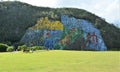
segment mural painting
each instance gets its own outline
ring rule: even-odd
[[[102,38],[99,30],[92,25],[93,24],[88,21],[83,19],[77,19],[73,17],[70,17],[66,15],[62,15],[64,16],[61,16],[61,21],[50,21],[47,17],[43,18],[40,19],[37,24],[26,31],[25,35],[22,37],[21,42],[23,42],[28,46],[32,46],[28,43],[30,42],[35,45],[42,46],[40,45],[47,47],[45,48],[49,50],[58,49],[72,49],[77,50],[75,49],[80,50],[98,50],[100,51],[107,50],[107,49]]]

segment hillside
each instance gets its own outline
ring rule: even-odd
[[[0,33],[0,42],[6,43],[13,44],[20,41],[21,38],[24,34],[28,28],[34,26],[37,22],[37,20],[43,17],[47,17],[52,21],[56,20],[60,20],[61,15],[67,15],[72,16],[79,19],[84,19],[89,21],[94,24],[95,27],[99,29],[100,29],[102,36],[105,42],[105,43],[109,49],[114,48],[120,48],[120,29],[116,27],[112,24],[107,23],[105,20],[91,13],[81,9],[73,8],[54,8],[40,7],[32,6],[28,4],[15,1],[16,2],[0,2]]]

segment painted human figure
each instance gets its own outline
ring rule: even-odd
[[[74,27],[73,29],[72,27],[71,32],[75,32],[76,31]]]
[[[29,43],[32,43],[30,45],[31,47],[35,45],[33,41]],[[34,49],[31,50],[33,54],[34,50]]]
[[[48,33],[50,32],[46,33],[46,37],[50,38],[48,37],[50,37],[50,33]]]
[[[34,42],[31,42],[31,46],[34,46]]]
[[[81,46],[81,50],[84,50],[85,46],[85,40],[83,36]]]
[[[85,42],[84,33],[82,29],[81,32],[82,37],[81,42],[82,40],[81,45],[81,50],[84,50],[85,46]]]
[[[94,31],[91,36],[92,40],[92,43],[94,46],[95,49],[97,47],[98,39],[96,34],[95,33]]]
[[[89,47],[91,40],[90,42],[91,37],[90,33],[87,33],[86,39],[86,43],[87,49]]]

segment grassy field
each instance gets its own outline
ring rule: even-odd
[[[40,51],[32,53],[13,52],[11,53],[0,53],[0,72],[120,72],[120,52],[118,51],[108,51],[104,52],[88,51],[66,51],[58,50],[60,51],[54,50],[56,51],[52,50],[54,51]]]

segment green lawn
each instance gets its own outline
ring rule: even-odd
[[[120,72],[120,52],[118,51],[107,51],[103,52],[89,51],[70,51],[54,50],[56,51],[52,50],[54,51],[40,51],[32,53],[13,52],[11,53],[0,53],[0,72]]]

